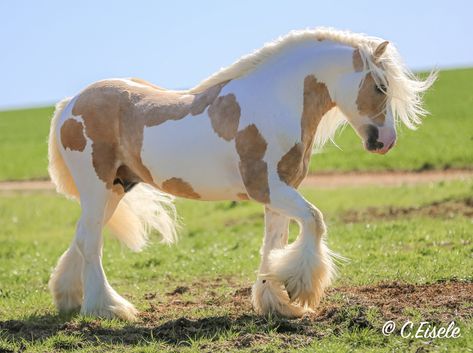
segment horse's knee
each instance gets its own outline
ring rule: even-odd
[[[321,211],[313,205],[309,205],[303,214],[302,219],[302,227],[306,229],[304,230],[315,231],[317,236],[323,236],[326,232],[326,227],[323,215]]]

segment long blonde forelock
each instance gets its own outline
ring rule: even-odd
[[[429,113],[424,107],[423,96],[436,80],[438,73],[436,70],[431,71],[425,80],[421,79],[412,72],[404,63],[393,43],[388,45],[384,54],[379,58],[374,58],[373,53],[377,46],[382,41],[379,39],[364,46],[363,50],[360,51],[366,72],[371,72],[377,84],[381,83],[387,87],[388,106],[391,110],[393,116],[397,122],[401,122],[410,129],[415,129],[422,122],[422,118]]]

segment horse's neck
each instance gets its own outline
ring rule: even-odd
[[[332,42],[312,42],[295,44],[261,63],[257,68],[243,79],[242,85],[246,87],[252,95],[261,95],[261,99],[277,100],[294,106],[300,110],[302,97],[304,81],[307,76],[311,75],[315,77],[318,82],[323,82],[330,91],[335,85],[335,81],[340,77],[341,73],[345,71],[352,66],[352,58],[353,48]]]

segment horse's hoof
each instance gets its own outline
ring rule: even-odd
[[[264,280],[266,282],[258,281],[253,285],[252,292],[252,301],[253,307],[257,314],[262,315],[269,315],[271,314],[288,318],[293,318],[302,317],[307,311],[307,309],[291,303],[287,294],[279,283],[271,280]]]

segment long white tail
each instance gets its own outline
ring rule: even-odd
[[[178,225],[176,209],[173,203],[174,198],[155,189],[145,184],[138,184],[122,199],[107,225],[115,236],[117,238],[133,251],[140,251],[146,245],[149,233],[154,229],[162,235],[164,243],[174,243],[177,239],[177,229]],[[59,148],[57,140],[57,124],[61,114],[72,98],[67,98],[57,103],[51,123],[48,148],[49,162],[48,170],[50,177],[58,192],[79,201],[79,193],[69,169],[66,164]]]

